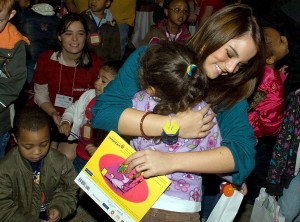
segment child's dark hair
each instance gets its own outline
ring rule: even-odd
[[[267,31],[269,29],[273,29],[270,27],[264,27],[263,29],[265,41],[266,46],[265,48],[266,52],[265,50],[265,55],[266,59],[271,56],[273,55],[273,51],[272,42],[269,35]]]
[[[50,128],[49,117],[40,108],[36,107],[25,107],[17,112],[15,117],[14,120],[13,128],[13,132],[16,138],[18,138],[20,134],[20,130],[23,129],[30,131],[35,132],[46,127]]]
[[[78,21],[83,25],[86,35],[87,36],[88,36],[89,31],[87,23],[84,17],[79,14],[75,13],[69,13],[65,15],[60,19],[56,32],[57,36],[59,36],[66,32],[69,26],[74,22]],[[80,56],[77,61],[79,66],[86,68],[89,68],[91,65],[92,61],[90,52],[87,45],[87,38],[86,39],[85,44],[82,50],[82,52]],[[58,57],[59,56],[61,55],[62,47],[60,41],[58,45],[57,43],[57,48],[54,50],[59,51]]]
[[[196,53],[187,46],[177,42],[162,41],[161,43],[155,45],[151,45],[140,61],[141,65],[139,76],[141,85],[144,90],[152,86],[155,90],[155,95],[152,95],[158,102],[153,111],[154,113],[163,114],[177,113],[195,105],[205,98],[207,90],[207,76],[201,73],[198,67],[191,68],[191,64],[197,64],[198,59]],[[189,65],[191,69],[190,76],[187,72]]]
[[[102,66],[102,67],[106,67],[112,71],[116,74],[117,74],[119,70],[122,66],[125,63],[121,60],[112,60],[105,62]]]

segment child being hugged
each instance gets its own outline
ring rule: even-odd
[[[178,138],[179,127],[177,123],[172,120],[172,115],[190,109],[196,111],[207,105],[203,100],[206,94],[208,85],[207,81],[207,77],[200,68],[195,65],[197,61],[197,57],[195,53],[185,45],[174,42],[163,41],[157,44],[151,45],[141,60],[141,66],[139,75],[142,91],[136,93],[133,99],[133,108],[146,111],[141,121],[141,131],[144,135],[131,140],[131,144],[137,151],[149,149],[161,152],[168,152],[172,153],[181,152],[186,152],[203,151],[220,146],[221,138],[219,127],[215,125],[207,137],[191,139]],[[179,219],[175,221],[199,221],[199,212],[201,209],[201,197],[202,193],[201,189],[202,179],[200,175],[187,172],[177,172],[166,176],[173,182],[170,186],[153,206],[143,219],[142,221],[146,221],[150,218],[154,221],[171,221],[167,219],[167,215]],[[143,119],[151,112],[159,114],[169,115],[170,120],[165,123],[161,137],[153,138],[149,138],[143,130]],[[137,171],[140,172],[147,170],[143,164],[137,166]]]
[[[55,222],[66,217],[75,211],[77,202],[76,194],[78,187],[74,181],[76,174],[71,162],[67,158],[66,156],[54,149],[50,148],[50,126],[48,117],[44,112],[37,108],[25,108],[16,115],[14,122],[13,137],[18,147],[12,149],[4,158],[0,160],[0,187],[1,191],[0,198],[0,221],[27,221],[38,222],[42,221]]]
[[[278,135],[279,129],[283,121],[284,111],[284,90],[283,83],[286,77],[285,69],[288,68],[285,66],[278,70],[275,67],[277,61],[281,59],[288,54],[288,42],[286,36],[281,36],[279,32],[275,29],[270,27],[264,27],[264,34],[266,42],[266,64],[264,74],[260,83],[257,89],[252,98],[249,109],[249,121],[252,126],[254,130],[255,136],[258,138],[265,136],[270,136],[275,137]]]
[[[163,8],[164,14],[166,18],[163,19],[153,26],[151,28],[144,38],[141,42],[141,44],[150,44],[157,43],[162,40],[175,41],[184,41],[190,38],[191,35],[185,23],[189,14],[188,4],[187,0],[170,0],[164,2]]]
[[[93,154],[97,148],[94,144],[95,137],[95,133],[91,127],[90,123],[92,116],[91,112],[91,108],[94,104],[96,100],[96,96],[100,95],[109,82],[113,80],[116,76],[123,62],[119,60],[115,60],[107,62],[100,68],[99,73],[97,79],[94,84],[94,89],[91,89],[82,94],[78,100],[65,110],[64,115],[63,113],[61,124],[59,128],[60,133],[62,133],[69,137],[70,140],[78,139],[78,144],[76,150],[77,155],[73,163],[78,174],[83,167]]]

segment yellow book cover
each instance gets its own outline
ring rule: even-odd
[[[126,166],[123,165],[124,160],[136,151],[123,139],[119,135],[112,130],[107,136],[76,178],[75,181],[104,211],[115,221],[124,222],[131,222],[140,221],[142,218],[171,183],[171,181],[165,176],[161,176],[145,179],[142,175],[138,175],[133,171],[129,173],[124,172]]]

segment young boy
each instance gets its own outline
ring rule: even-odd
[[[87,22],[90,31],[90,35],[88,37],[88,45],[91,50],[106,61],[113,60],[119,60],[121,55],[120,40],[120,35],[118,26],[111,13],[108,8],[110,7],[112,0],[89,0],[88,3],[89,8],[81,13],[85,18]]]
[[[26,69],[26,60],[25,43],[29,44],[29,40],[18,32],[15,26],[8,22],[17,12],[13,10],[14,0],[1,0],[0,3],[0,124],[0,159],[5,155],[5,151],[9,137],[9,131],[11,128],[11,120],[13,119],[13,115],[10,114],[13,109],[12,103],[17,99],[22,88],[25,82],[27,76]]]
[[[0,160],[0,188],[1,192],[0,197],[0,221],[41,221],[46,220],[49,222],[56,222],[75,211],[77,202],[76,193],[78,188],[74,181],[76,174],[74,169],[70,161],[65,156],[54,149],[50,148],[50,133],[48,116],[38,108],[25,108],[16,115],[14,122],[13,137],[17,145],[17,147],[8,152],[6,156]]]
[[[93,154],[96,150],[98,146],[94,146],[95,142],[95,131],[91,127],[90,121],[92,117],[91,112],[91,108],[94,104],[96,100],[96,96],[100,95],[109,82],[113,80],[116,76],[123,62],[119,60],[113,60],[115,61],[110,61],[103,64],[99,71],[98,77],[94,85],[94,89],[91,89],[82,94],[80,98],[76,102],[66,109],[62,117],[62,121],[60,126],[59,131],[69,137],[69,139],[78,139],[78,146],[74,148],[74,153],[76,148],[77,155],[73,163],[78,174],[83,167]]]

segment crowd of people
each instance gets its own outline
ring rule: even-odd
[[[245,1],[189,0],[51,0],[0,0],[0,188],[0,221],[17,221],[21,219],[36,221],[68,221],[74,217],[82,193],[74,180],[110,130],[113,130],[128,140],[136,152],[124,161],[127,171],[135,170],[146,178],[167,174],[172,183],[144,217],[142,222],[159,221],[206,221],[218,198],[220,182],[226,181],[230,183],[244,195],[246,203],[253,205],[261,187],[266,187],[269,194],[278,196],[280,209],[287,222],[300,222],[299,150],[300,136],[298,106],[300,83],[298,75],[299,65],[299,9],[299,0],[276,1],[263,16],[254,3]],[[135,19],[136,10],[148,6],[147,16],[151,13],[152,21],[144,20],[146,31],[138,32],[141,22]],[[186,190],[178,190],[175,184],[185,180]],[[218,187],[214,194],[206,194],[210,187]],[[130,43],[131,32],[135,36],[135,44]],[[211,181],[210,177],[216,175],[218,179]]]

